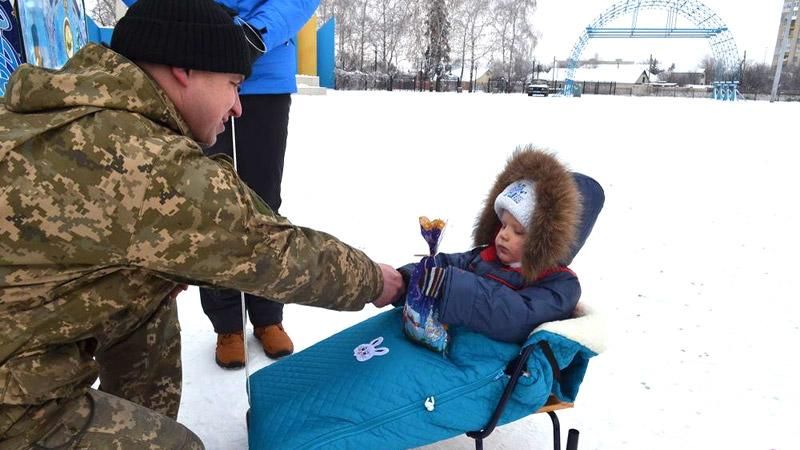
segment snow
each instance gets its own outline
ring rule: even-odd
[[[447,218],[449,228],[440,250],[450,252],[468,249],[472,224],[496,175],[516,145],[531,142],[551,149],[574,170],[590,174],[605,187],[607,202],[592,235],[572,266],[582,280],[583,300],[605,314],[609,324],[608,351],[593,359],[574,409],[560,412],[563,444],[568,428],[580,429],[580,449],[792,449],[800,443],[800,432],[795,425],[800,400],[795,343],[800,342],[800,307],[796,269],[800,216],[797,206],[795,133],[800,104],[755,102],[726,103],[703,99],[584,96],[580,98],[530,98],[524,95],[332,91],[326,96],[294,96],[284,179],[284,213],[295,223],[324,230],[363,250],[376,260],[400,266],[425,249],[416,224],[419,214]],[[201,308],[196,288],[179,296],[183,340],[184,393],[179,420],[195,431],[211,450],[246,448],[244,371],[225,371],[213,363],[215,336]],[[288,305],[284,323],[298,350],[378,312],[372,305],[355,314]],[[485,441],[489,449],[552,448],[550,419],[542,413],[499,428]],[[431,445],[430,449],[474,449],[471,439],[463,436]],[[250,334],[250,371],[270,363]]]

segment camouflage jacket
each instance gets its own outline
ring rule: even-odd
[[[59,72],[23,65],[11,77],[0,113],[0,364],[0,416],[4,405],[33,405],[82,393],[98,376],[92,354],[137,327],[179,282],[232,288],[284,302],[294,302],[340,310],[358,310],[382,292],[380,268],[363,253],[322,232],[296,226],[276,215],[238,178],[229,162],[205,157],[176,108],[157,84],[134,64],[103,46],[87,45]]]

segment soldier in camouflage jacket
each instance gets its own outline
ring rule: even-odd
[[[359,310],[370,300],[382,307],[399,295],[400,275],[327,234],[295,225],[275,214],[238,178],[229,161],[205,157],[187,117],[191,103],[178,106],[150,73],[108,48],[89,43],[58,72],[23,64],[10,79],[0,114],[0,449],[25,447],[29,445],[140,448],[202,448],[199,439],[175,421],[181,394],[180,338],[175,305],[171,294],[181,283],[232,288],[283,302],[296,302],[338,310]],[[142,0],[136,5],[184,3],[195,9],[211,0]],[[89,388],[100,375],[100,392]]]

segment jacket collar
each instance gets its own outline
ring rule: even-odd
[[[104,46],[92,43],[85,46],[58,71],[42,68],[25,63],[17,69],[8,81],[5,100],[7,110],[17,113],[44,113],[69,108],[87,106],[122,110],[138,113],[180,134],[194,139],[188,126],[166,94],[152,78],[134,63]]]

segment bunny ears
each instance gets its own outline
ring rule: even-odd
[[[382,336],[374,339],[369,344],[361,344],[354,349],[354,356],[358,362],[364,362],[370,359],[374,356],[382,356],[388,353],[389,349],[386,347],[376,347],[383,342],[384,338]]]

